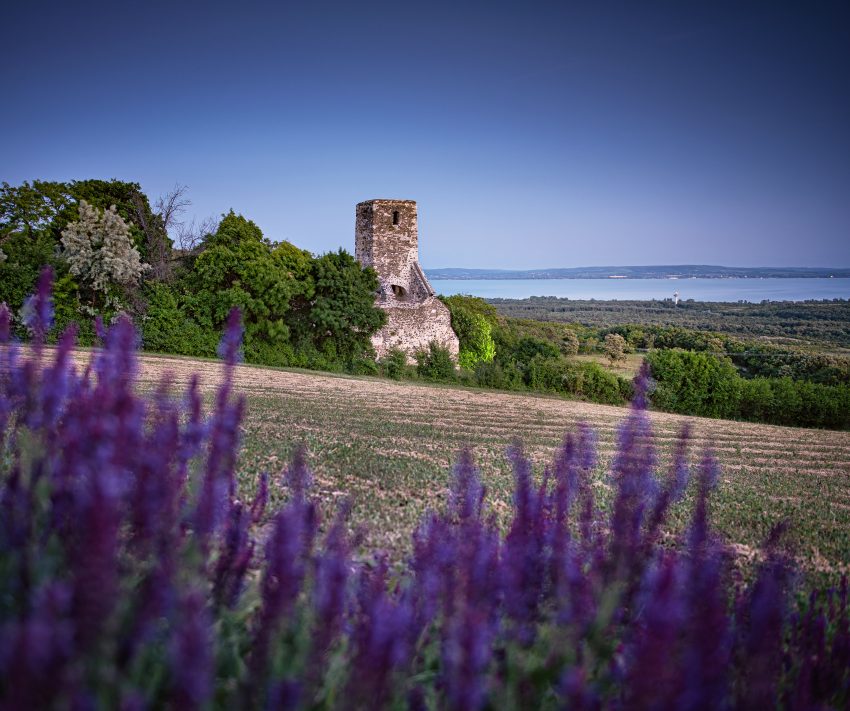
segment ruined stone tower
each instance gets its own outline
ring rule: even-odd
[[[434,292],[418,262],[418,240],[417,209],[415,201],[376,199],[359,203],[356,207],[355,242],[355,256],[360,263],[374,268],[381,282],[375,304],[387,313],[387,323],[371,340],[379,358],[384,356],[389,349],[398,348],[407,353],[410,359],[419,350],[427,349],[430,342],[435,341],[450,351],[457,358],[459,347],[457,338],[451,327],[450,313],[445,305],[437,299]]]

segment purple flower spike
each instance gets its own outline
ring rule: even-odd
[[[287,484],[291,489],[296,499],[303,499],[309,491],[312,485],[312,474],[307,463],[307,452],[306,448],[303,444],[299,444],[295,449],[292,456],[291,462],[284,475],[285,480]]]
[[[218,348],[218,355],[224,360],[227,365],[232,366],[241,361],[241,351],[243,336],[243,328],[241,320],[241,310],[237,307],[233,307],[230,312],[228,317],[223,335]]]
[[[103,319],[101,315],[97,315],[94,321],[94,326],[96,337],[98,341],[101,345],[105,342],[107,335],[107,329],[104,324]]]
[[[172,695],[175,708],[188,709],[204,708],[212,692],[213,670],[214,664],[212,630],[205,600],[205,594],[195,588],[184,595],[179,604],[179,621],[171,644],[171,658],[173,682]]]
[[[6,343],[9,341],[11,333],[11,312],[5,302],[0,303],[0,343]]]
[[[262,472],[257,492],[251,507],[251,521],[255,524],[260,522],[264,514],[268,500],[269,492],[268,484],[269,478],[267,472]]]
[[[484,496],[484,488],[481,483],[478,471],[474,464],[471,450],[464,448],[461,452],[455,465],[453,482],[449,500],[449,513],[461,520],[480,517],[481,509]]]
[[[648,406],[648,397],[652,387],[652,381],[650,369],[648,361],[644,360],[642,363],[638,373],[633,381],[634,393],[632,403],[632,407],[637,410],[645,410]]]
[[[22,308],[22,317],[25,324],[32,334],[36,344],[42,345],[52,325],[53,315],[52,285],[53,281],[53,269],[48,265],[41,270],[35,293],[26,299]]]
[[[596,468],[597,460],[597,434],[587,423],[581,422],[578,427],[579,431],[579,442],[578,446],[580,461],[580,466],[587,471],[591,471]]]

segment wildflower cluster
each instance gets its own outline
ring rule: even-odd
[[[589,477],[597,465],[593,432],[584,427],[567,437],[540,481],[518,443],[507,452],[515,474],[514,511],[504,536],[487,510],[484,484],[468,450],[459,455],[447,508],[421,522],[408,561],[395,568],[382,556],[356,563],[345,507],[326,522],[310,494],[311,476],[304,451],[299,449],[279,482],[264,477],[253,501],[239,500],[236,471],[243,402],[232,390],[232,371],[239,352],[240,322],[232,313],[221,348],[226,372],[211,414],[204,416],[197,380],[177,399],[165,382],[147,398],[136,393],[136,335],[129,321],[120,320],[105,333],[104,345],[82,373],[72,367],[73,330],[50,355],[37,345],[26,352],[8,341],[10,313],[0,306],[0,471],[0,708],[101,707],[136,709],[166,706],[178,708],[647,708],[845,708],[850,701],[850,635],[847,584],[793,605],[793,571],[772,539],[752,585],[735,580],[725,548],[710,528],[709,503],[718,465],[708,452],[694,475],[695,506],[682,539],[661,545],[669,509],[690,484],[685,431],[668,474],[659,477],[650,426],[643,408],[643,379],[637,381],[635,404],[620,430],[619,450],[610,472],[615,498],[603,511]],[[29,326],[38,341],[50,317],[49,275],[45,275],[29,310]],[[270,486],[281,484],[290,490],[289,502],[278,512],[265,512]]]

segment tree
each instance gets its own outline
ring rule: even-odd
[[[154,209],[166,233],[175,237],[172,241],[184,252],[194,252],[208,235],[214,234],[218,229],[220,222],[217,218],[208,217],[198,221],[194,218],[188,223],[181,219],[182,215],[191,204],[191,200],[187,197],[188,187],[177,183],[172,189],[157,199]]]
[[[317,257],[312,263],[314,295],[296,317],[295,326],[301,339],[310,341],[326,355],[339,357],[347,361],[371,349],[370,338],[386,321],[386,314],[375,306],[375,296],[379,283],[376,273],[371,267],[365,268],[348,253],[342,249]]]
[[[605,336],[604,343],[604,350],[611,364],[625,360],[625,355],[627,344],[625,339],[620,334],[610,333]]]
[[[493,335],[493,327],[497,322],[497,314],[494,307],[478,297],[457,295],[441,299],[450,310],[452,327],[459,339],[459,350],[458,363],[462,368],[473,369],[480,362],[492,362],[496,353],[496,347]]]
[[[459,365],[464,368],[473,369],[478,362],[489,362],[493,361],[496,351],[491,325],[482,315],[468,311],[461,307],[457,307],[452,313],[452,326],[458,337],[460,346],[459,355]]]
[[[561,347],[561,351],[564,355],[573,356],[577,354],[580,346],[577,334],[572,330],[567,330],[562,335],[560,347]]]
[[[133,246],[128,225],[118,214],[115,205],[102,211],[82,200],[79,205],[80,221],[69,223],[62,233],[63,254],[69,265],[71,274],[78,278],[82,285],[89,288],[96,295],[102,295],[107,302],[114,286],[126,287],[137,283],[143,272],[149,267],[141,262],[139,251]]]
[[[194,264],[194,269],[188,279],[189,293],[186,298],[195,318],[207,328],[220,329],[234,305],[241,309],[245,328],[245,344],[246,356],[256,355],[259,349],[280,349],[288,345],[290,330],[287,322],[293,298],[304,291],[304,285],[275,254],[277,248],[264,238],[261,230],[255,223],[231,211],[222,220],[214,234],[208,235]]]
[[[32,183],[26,182],[19,186],[11,186],[5,181],[0,188],[0,248],[10,235],[21,234],[30,237],[47,232],[53,225],[58,215],[74,201],[69,192],[67,184],[57,182],[33,181]]]

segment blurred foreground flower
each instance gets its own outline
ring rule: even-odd
[[[176,399],[165,381],[149,398],[136,393],[136,335],[129,321],[120,318],[104,335],[104,347],[81,374],[72,366],[73,330],[48,355],[39,347],[27,352],[8,342],[10,313],[0,309],[0,709],[91,707],[152,708],[655,708],[846,708],[850,700],[850,633],[847,583],[793,604],[795,574],[773,537],[751,586],[737,581],[725,546],[710,525],[710,499],[719,467],[710,452],[704,454],[691,484],[686,428],[667,473],[661,475],[645,404],[646,372],[636,381],[636,399],[619,432],[619,449],[608,476],[614,492],[607,514],[594,496],[595,436],[586,426],[568,434],[542,477],[536,477],[519,442],[506,452],[515,474],[514,512],[504,535],[488,510],[484,480],[468,450],[460,453],[446,510],[429,514],[414,534],[410,556],[396,567],[379,554],[355,564],[346,507],[326,521],[312,494],[307,452],[298,449],[288,469],[275,479],[264,475],[253,501],[240,501],[236,467],[244,399],[232,393],[242,333],[238,312],[232,313],[221,345],[225,375],[209,415],[203,415],[197,379]],[[38,344],[50,322],[49,273],[28,305],[28,324]],[[667,529],[670,507],[680,503],[687,488],[694,502],[690,523],[679,536]],[[289,488],[289,502],[279,511],[266,512],[270,486]]]

